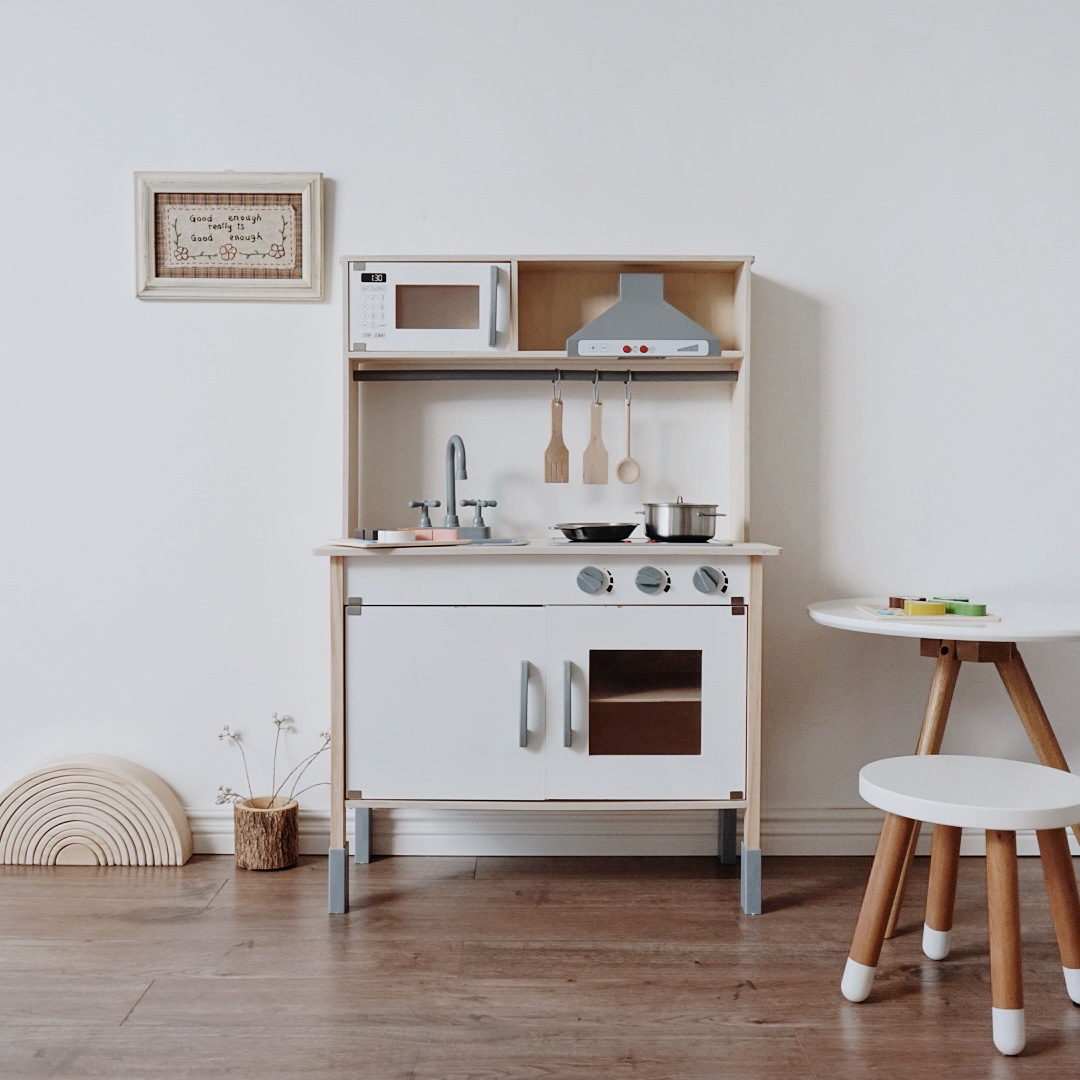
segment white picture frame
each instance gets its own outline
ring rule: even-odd
[[[323,178],[321,173],[159,172],[135,172],[136,296],[140,299],[222,299],[227,300],[322,299],[325,279],[323,261]]]

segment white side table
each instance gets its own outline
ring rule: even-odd
[[[862,609],[866,606],[882,607],[888,602],[879,597],[833,600],[808,605],[808,614],[818,624],[848,631],[920,640],[920,654],[937,660],[915,754],[939,754],[958,673],[963,662],[994,663],[1041,764],[1070,772],[1058,741],[1018,649],[1017,642],[1080,641],[1080,605],[1021,601],[988,603],[987,610],[1001,620],[957,625],[931,616],[920,620],[878,618]],[[919,832],[916,825],[908,844],[908,851],[891,910],[886,937],[894,933]],[[1080,824],[1072,824],[1073,833],[1080,842]]]

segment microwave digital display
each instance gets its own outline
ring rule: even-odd
[[[360,281],[363,283],[386,283],[386,273],[361,272],[360,277]]]
[[[396,286],[396,317],[395,324],[398,329],[477,329],[480,324],[480,289],[475,285],[430,285],[402,284]]]

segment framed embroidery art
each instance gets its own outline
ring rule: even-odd
[[[135,173],[137,281],[136,295],[143,299],[323,299],[322,173],[175,173],[139,172]]]

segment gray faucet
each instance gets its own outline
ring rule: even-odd
[[[457,505],[456,496],[455,473],[457,479],[467,479],[465,447],[462,438],[455,434],[448,441],[446,448],[446,480],[447,490],[446,513],[443,527],[450,528],[458,528],[460,523],[458,516],[455,511]]]

